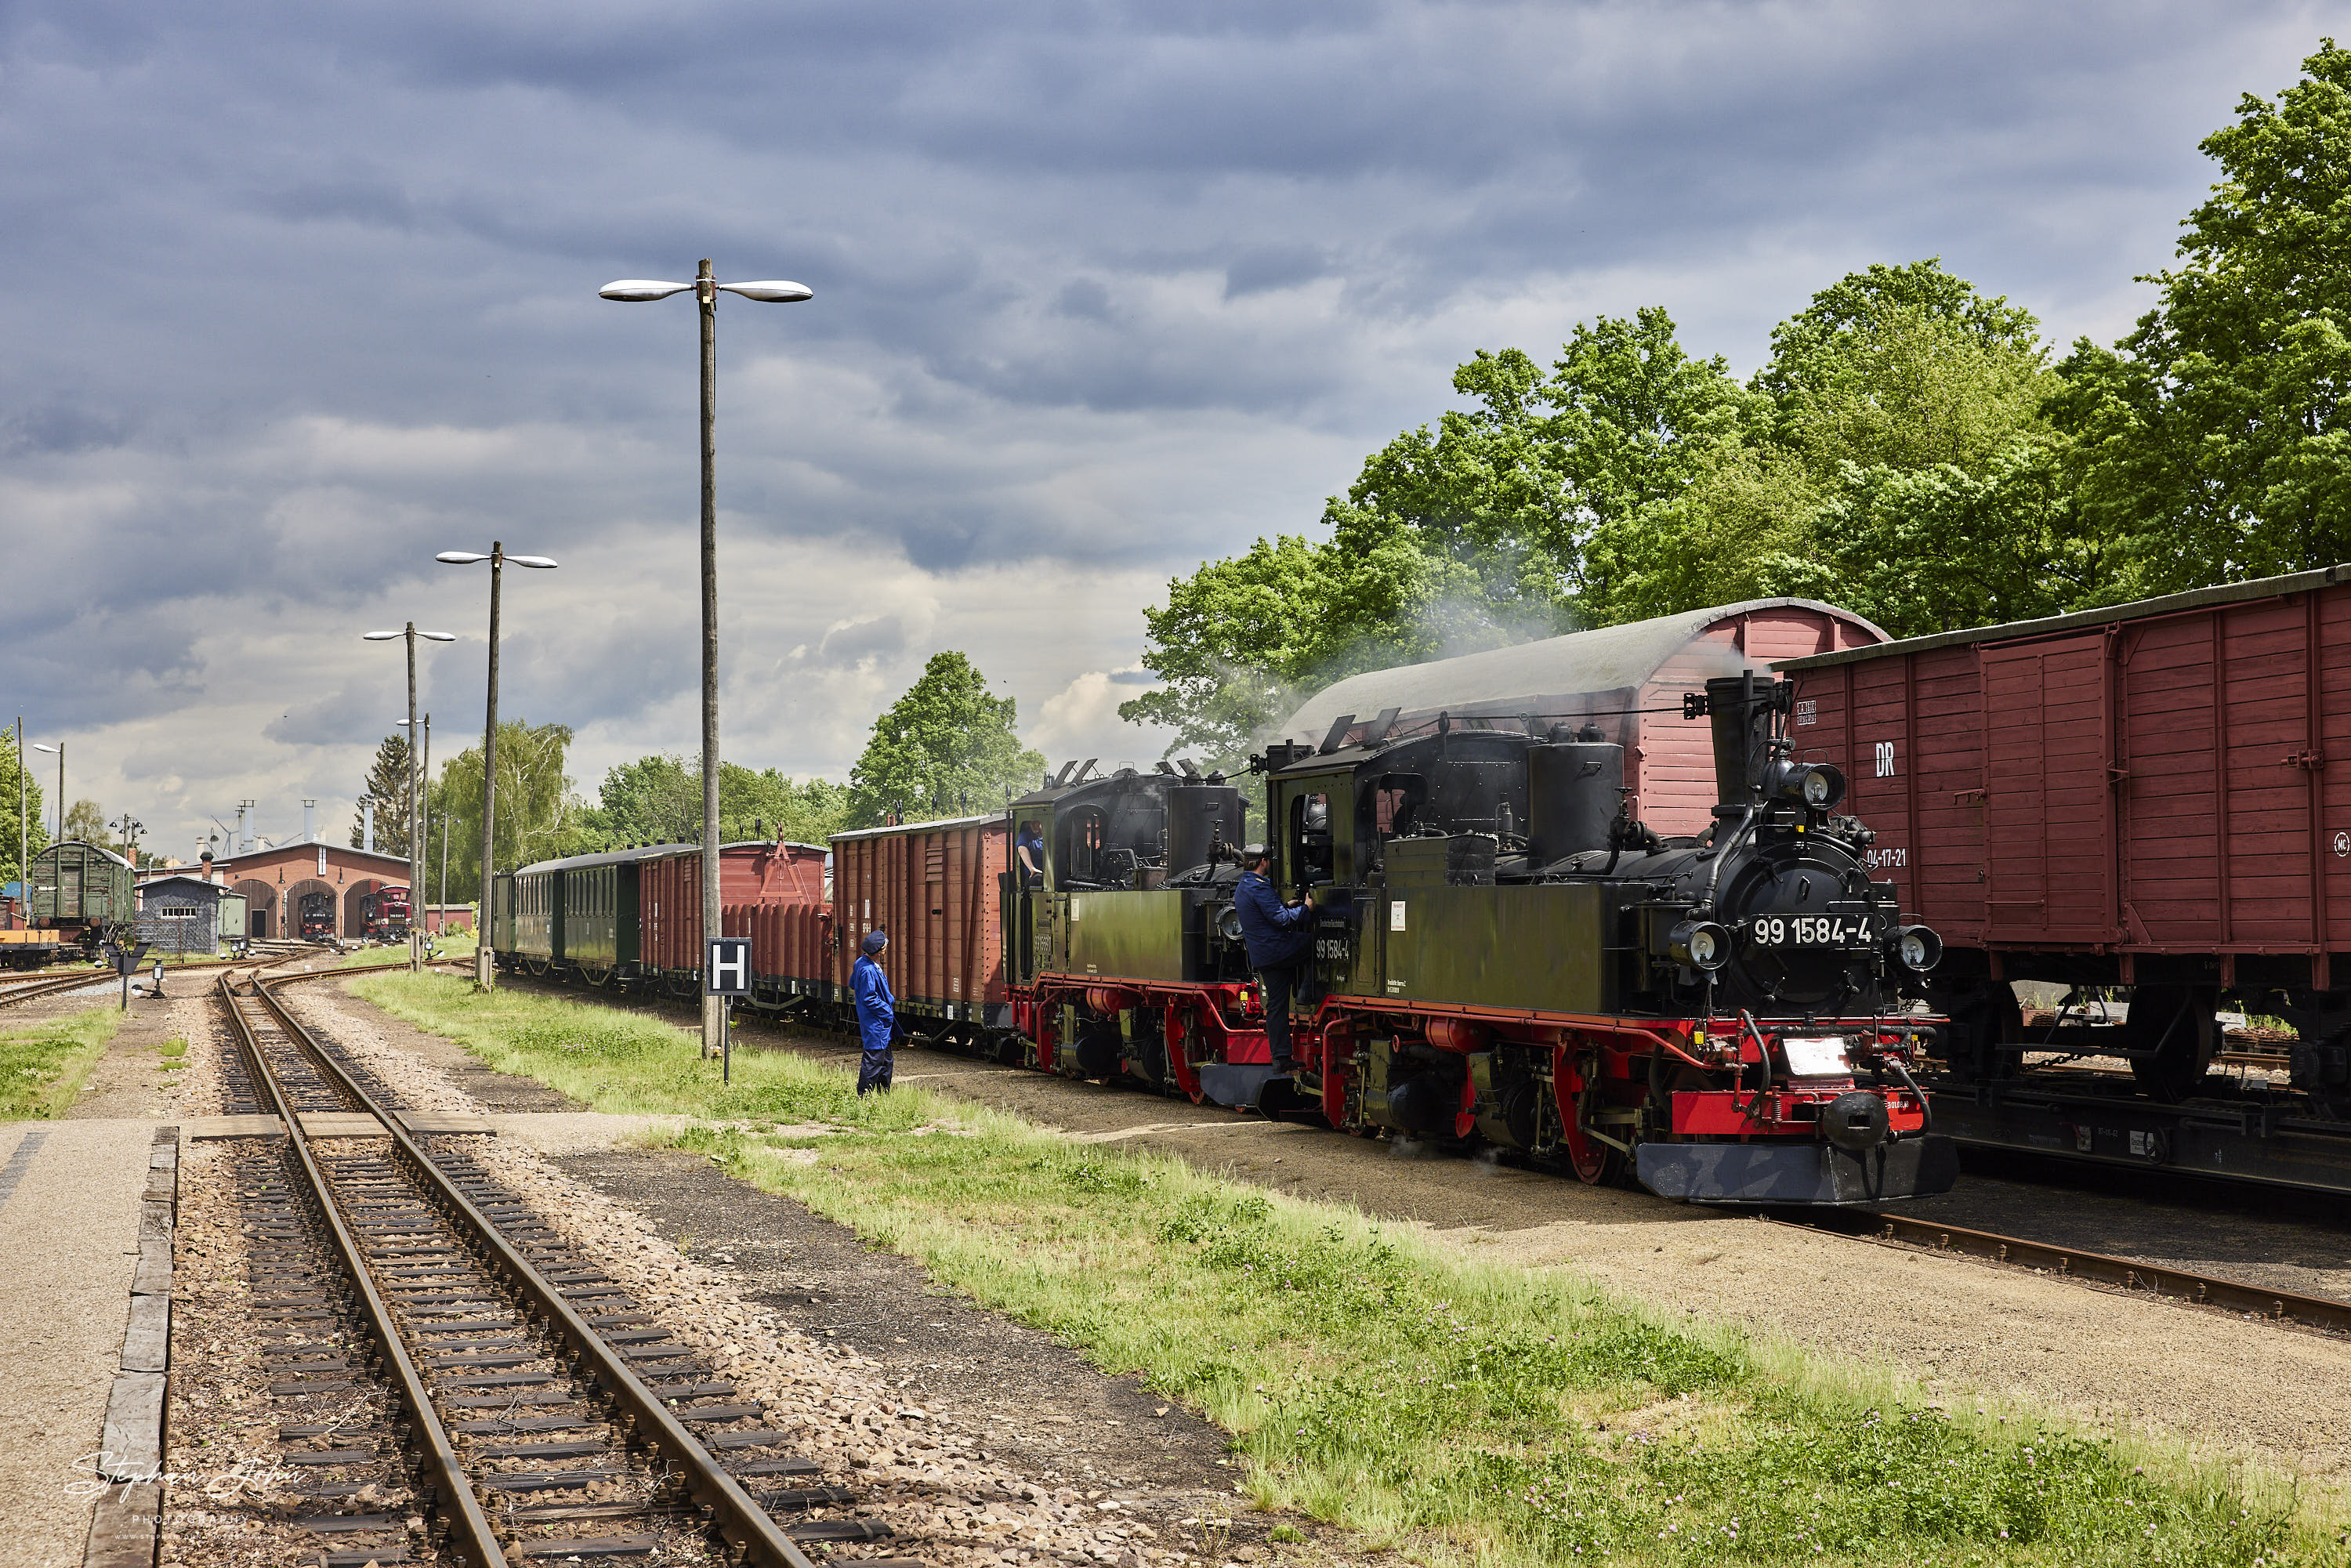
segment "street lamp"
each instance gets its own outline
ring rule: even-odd
[[[58,757],[58,767],[57,812],[57,829],[52,841],[62,841],[64,837],[65,743],[61,740],[57,746],[35,742],[33,749],[44,753],[53,753]]]
[[[453,634],[418,631],[412,620],[401,631],[373,632],[363,634],[364,640],[382,642],[403,638],[406,643],[408,705],[407,724],[411,727],[408,788],[409,820],[407,835],[412,888],[412,921],[407,943],[412,973],[422,969],[422,955],[413,915],[414,891],[421,883],[421,862],[416,840],[415,810],[417,786],[417,752],[413,741],[417,718],[416,677],[416,642],[420,636],[431,642],[451,643],[455,640]]]
[[[813,290],[793,281],[771,280],[723,284],[716,281],[708,258],[703,258],[694,283],[623,278],[601,288],[600,297],[620,302],[651,302],[692,289],[699,301],[701,329],[701,549],[704,823],[702,836],[703,933],[705,943],[721,935],[719,845],[719,782],[715,455],[716,296],[721,290],[759,302],[791,303],[809,300]],[[703,1012],[705,1056],[721,1054],[725,1045],[726,998],[705,994]]]
[[[507,555],[500,541],[494,541],[491,552],[442,551],[434,559],[444,564],[490,563],[491,572],[483,795],[480,906],[476,918],[475,986],[479,989],[489,989],[494,982],[493,951],[486,931],[490,920],[494,890],[493,847],[497,684],[498,674],[500,593],[503,565],[508,562],[533,569],[554,569],[559,564],[549,557]]]

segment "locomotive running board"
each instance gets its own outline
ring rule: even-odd
[[[1844,1206],[1934,1195],[1949,1190],[1959,1173],[1956,1147],[1950,1138],[1939,1134],[1900,1140],[1857,1157],[1825,1144],[1641,1144],[1635,1149],[1635,1172],[1642,1185],[1663,1197],[1698,1203],[1771,1206]]]

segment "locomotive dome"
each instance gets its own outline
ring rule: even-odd
[[[1314,747],[1396,737],[1434,726],[1441,714],[1456,724],[1515,728],[1531,717],[1547,724],[1592,722],[1625,752],[1626,776],[1639,815],[1667,833],[1698,832],[1708,823],[1716,797],[1708,721],[1678,716],[1681,694],[1701,690],[1706,679],[1751,669],[1763,673],[1778,661],[1872,646],[1890,641],[1886,632],[1865,618],[1823,601],[1769,597],[1350,676],[1322,690],[1283,720],[1271,738]]]

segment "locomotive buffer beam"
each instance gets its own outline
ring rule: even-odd
[[[1871,1203],[1912,1193],[1948,1191],[1958,1175],[1958,1155],[1951,1138],[1938,1134],[1904,1138],[1855,1154],[1829,1144],[1642,1143],[1635,1147],[1635,1173],[1643,1185],[1661,1196],[1697,1202],[1745,1205],[1841,1206]]]

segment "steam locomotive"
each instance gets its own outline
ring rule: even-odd
[[[1035,821],[1048,851],[1045,884],[1014,900],[1010,1019],[1041,1067],[1094,1079],[1121,1078],[1364,1133],[1481,1143],[1559,1161],[1591,1183],[1629,1173],[1658,1194],[1711,1202],[1845,1203],[1942,1192],[1957,1176],[1951,1144],[1933,1134],[1912,1070],[1934,1027],[1903,1000],[1940,956],[1934,933],[1902,921],[1890,886],[1868,879],[1868,829],[1836,811],[1844,783],[1835,768],[1797,764],[1782,726],[1789,688],[1745,675],[1713,681],[1687,711],[1711,717],[1719,800],[1709,834],[1665,840],[1623,813],[1623,751],[1596,734],[1457,727],[1325,748],[1278,745],[1260,758],[1277,883],[1308,895],[1317,908],[1312,974],[1289,1076],[1273,1068],[1232,902],[1241,868],[1224,825],[1240,823],[1240,790],[1221,781],[1134,774],[1026,796],[1009,809],[1015,830]]]
[[[1234,905],[1245,818],[1240,787],[1195,769],[1059,778],[993,816],[837,835],[832,885],[820,904],[796,893],[726,910],[726,932],[753,940],[753,1009],[838,1027],[851,1020],[847,970],[865,930],[886,927],[902,1012],[925,1040],[1070,1076],[1118,1082],[1370,1134],[1499,1147],[1598,1183],[1628,1177],[1664,1196],[1709,1203],[1845,1204],[1947,1191],[1958,1166],[1912,1075],[1938,1023],[1911,1004],[1941,952],[1934,932],[1903,921],[1892,887],[1867,875],[1868,828],[1838,811],[1845,784],[1835,768],[1799,762],[1784,730],[1791,688],[1749,674],[1709,681],[1685,711],[1709,720],[1719,802],[1704,835],[1662,838],[1625,810],[1624,751],[1593,731],[1432,722],[1403,734],[1377,723],[1353,739],[1352,715],[1321,746],[1277,745],[1255,759],[1279,884],[1311,898],[1317,914],[1311,974],[1293,1019],[1293,1071],[1275,1071]],[[613,984],[685,988],[676,956],[699,950],[698,910],[674,892],[693,885],[695,851],[674,844],[528,867],[500,883],[492,940],[503,966]],[[798,846],[727,845],[733,885],[799,888]],[[1007,852],[1016,834],[1044,845],[1035,875]]]

